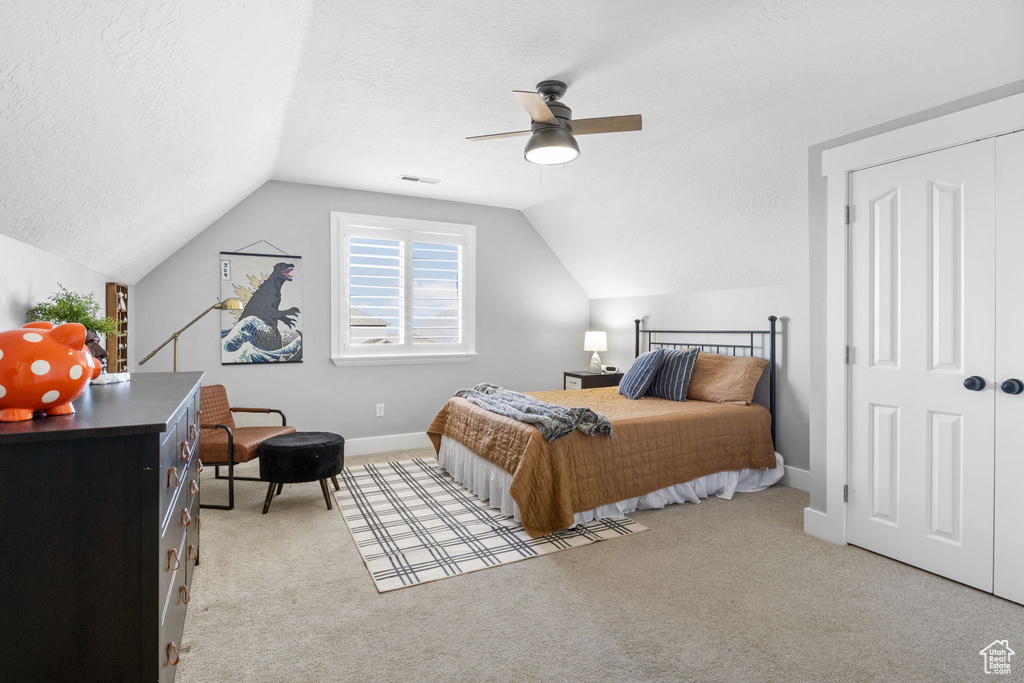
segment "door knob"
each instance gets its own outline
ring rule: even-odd
[[[981,391],[985,389],[986,385],[986,381],[980,376],[972,376],[965,379],[963,383],[964,387],[971,391]]]
[[[1011,378],[1006,380],[1000,385],[1003,392],[1014,395],[1024,393],[1024,383],[1019,379]]]

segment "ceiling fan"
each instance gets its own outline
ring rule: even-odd
[[[573,135],[634,131],[642,129],[642,118],[640,114],[582,119],[573,121],[571,108],[559,101],[569,87],[564,82],[556,80],[546,80],[537,84],[536,91],[512,91],[531,117],[531,129],[479,136],[468,137],[467,140],[477,141],[529,135],[524,154],[526,160],[533,163],[547,165],[568,163],[578,157],[580,151]]]

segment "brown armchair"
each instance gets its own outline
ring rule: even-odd
[[[295,432],[294,427],[289,427],[283,412],[276,409],[230,407],[224,385],[209,385],[201,388],[202,421],[200,434],[201,456],[204,463],[215,465],[215,479],[228,479],[228,491],[229,501],[227,505],[200,505],[204,508],[231,510],[234,505],[234,480],[262,481],[258,478],[248,477],[234,477],[234,467],[236,463],[247,462],[258,456],[259,445],[270,437]],[[266,426],[236,427],[233,417],[235,412],[256,413],[276,413],[281,416],[282,426]],[[227,478],[220,475],[220,465],[228,466]]]

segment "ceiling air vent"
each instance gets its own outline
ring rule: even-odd
[[[436,185],[441,181],[438,179],[428,178],[409,175],[403,175],[399,177],[400,179],[406,181]]]

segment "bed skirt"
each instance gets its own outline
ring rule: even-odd
[[[713,495],[730,500],[735,492],[753,492],[766,489],[780,480],[784,474],[783,457],[776,452],[776,467],[772,469],[749,469],[716,473],[652,492],[637,498],[633,498],[602,506],[592,510],[575,513],[573,526],[602,518],[620,519],[635,510],[660,509],[667,505],[688,502],[699,503],[701,499]],[[438,458],[439,466],[450,474],[454,480],[467,488],[491,506],[521,522],[521,514],[518,506],[509,493],[513,476],[494,464],[480,457],[457,441],[442,435]]]

